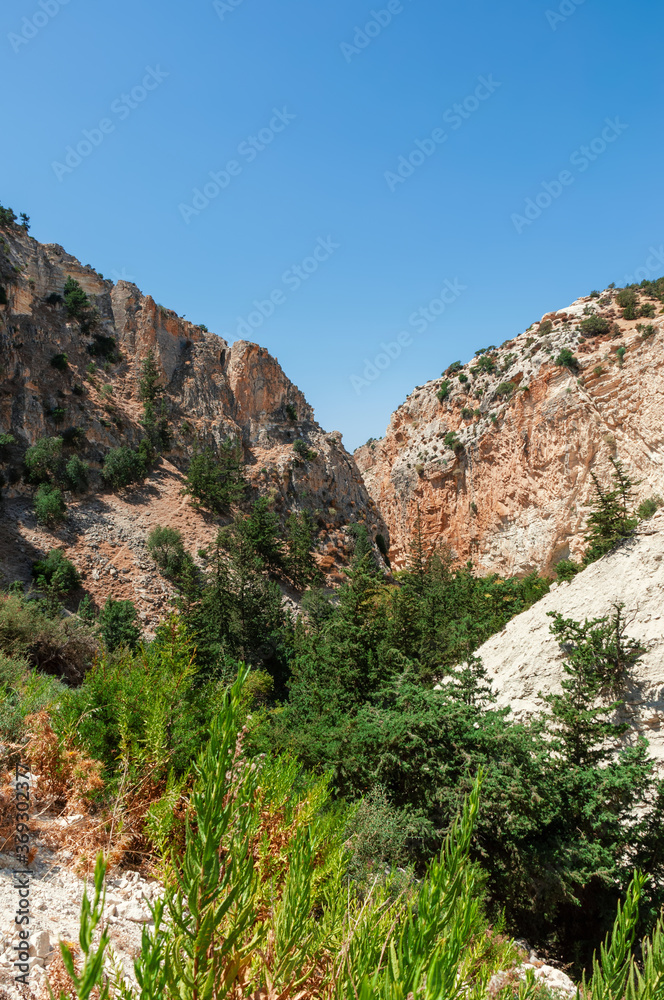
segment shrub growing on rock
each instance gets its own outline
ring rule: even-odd
[[[57,475],[61,466],[63,441],[62,437],[46,437],[39,440],[27,450],[25,457],[25,463],[30,479],[34,482],[45,482]]]
[[[99,622],[105,645],[111,652],[121,647],[136,648],[141,636],[141,631],[136,608],[131,600],[116,600],[109,596],[99,614]]]
[[[246,491],[246,482],[242,471],[241,450],[239,443],[228,440],[222,444],[218,456],[211,448],[206,448],[192,457],[183,492],[191,497],[196,505],[219,515],[227,514],[231,506],[242,499]]]
[[[147,472],[147,464],[144,456],[139,451],[135,451],[127,446],[120,446],[109,451],[104,461],[102,476],[114,489],[119,489],[144,479]]]
[[[594,314],[581,321],[579,325],[579,332],[585,337],[597,336],[609,333],[611,328],[611,323],[607,318],[596,314]]]
[[[577,359],[569,348],[562,348],[555,360],[555,363],[559,366],[568,368],[571,372],[577,372],[579,369],[579,363]]]
[[[37,489],[34,500],[34,510],[39,523],[48,526],[53,526],[63,521],[66,514],[66,505],[61,491],[51,484],[43,483]]]
[[[60,597],[69,594],[79,586],[81,582],[80,576],[74,564],[66,558],[61,549],[52,549],[44,560],[37,561],[33,564],[32,575],[37,587],[43,590],[48,591]]]

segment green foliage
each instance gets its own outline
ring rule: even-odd
[[[456,361],[451,364],[448,367],[444,372],[443,375],[452,375],[458,373],[462,369],[462,365],[460,361]]]
[[[655,328],[653,324],[637,324],[636,330],[640,333],[642,339],[646,340],[651,337],[655,334]]]
[[[509,396],[517,389],[517,383],[510,381],[500,383],[495,389],[493,394],[497,397],[502,397]]]
[[[599,336],[610,333],[611,323],[606,317],[596,314],[592,314],[580,322],[578,329],[582,336],[587,337]]]
[[[569,559],[561,559],[556,564],[555,571],[558,581],[570,581],[579,572],[583,569],[583,565]]]
[[[65,477],[69,489],[75,492],[83,492],[88,488],[89,482],[89,467],[87,463],[80,459],[77,455],[73,455],[66,464],[65,469]]]
[[[469,376],[462,372],[458,377],[459,381],[461,384],[465,384],[469,382]]]
[[[641,304],[639,314],[642,317],[650,318],[654,317],[656,312],[654,304],[650,302],[646,302]]]
[[[638,304],[639,300],[638,294],[633,287],[628,287],[618,292],[616,296],[616,302],[622,309],[622,315],[624,319],[631,320],[638,318],[639,312]]]
[[[25,464],[31,480],[38,483],[43,483],[57,476],[61,466],[63,441],[61,437],[47,437],[39,440],[27,450],[25,457]]]
[[[316,528],[310,514],[306,511],[296,512],[291,510],[286,522],[286,548],[285,567],[288,575],[298,589],[302,589],[315,583],[320,575],[313,554],[316,535]]]
[[[643,520],[648,519],[654,515],[658,509],[664,506],[664,499],[658,495],[654,495],[651,497],[646,499],[640,503],[636,510],[636,516]]]
[[[55,526],[64,520],[67,508],[61,490],[49,483],[42,483],[37,489],[33,503],[35,514],[39,523],[49,526]]]
[[[622,367],[624,359],[626,352],[626,348],[623,346],[619,346],[616,350],[616,357],[619,365]]]
[[[555,364],[559,366],[566,367],[573,372],[577,372],[579,369],[579,363],[577,359],[569,348],[562,348],[555,360]]]
[[[386,539],[382,533],[377,533],[375,541],[378,549],[383,557],[387,559],[389,551]]]
[[[280,529],[279,518],[272,508],[272,501],[267,497],[261,497],[254,503],[249,517],[243,521],[241,530],[245,533],[246,537],[256,556],[261,568],[276,569],[282,566],[284,554],[280,538]]]
[[[11,657],[0,651],[0,742],[18,744],[24,739],[24,721],[26,716],[49,708],[63,696],[63,688],[59,681],[31,668],[27,660],[20,657]]]
[[[445,447],[450,449],[456,451],[463,448],[462,444],[458,439],[456,432],[452,431],[448,431],[445,435],[443,440]]]
[[[553,324],[551,320],[543,320],[539,325],[538,332],[540,336],[548,336],[552,332],[553,328]]]
[[[65,596],[80,586],[81,578],[74,564],[66,558],[61,549],[51,549],[45,560],[37,561],[33,564],[32,575],[37,587],[60,596]]]
[[[28,600],[21,594],[12,593],[7,595],[0,595],[0,652],[11,658],[25,659],[33,666],[47,670],[52,674],[61,676],[73,683],[79,683],[99,648],[91,632],[73,617],[63,618],[60,609],[51,602]]]
[[[16,444],[16,439],[13,434],[9,433],[0,433],[0,455],[5,456],[10,447]]]
[[[60,353],[52,356],[50,360],[51,366],[60,371],[65,371],[68,367],[68,355],[65,353]]]
[[[296,406],[292,403],[287,403],[285,408],[288,418],[293,421],[297,421],[298,417]]]
[[[179,530],[164,526],[156,526],[150,533],[147,539],[147,547],[151,555],[164,575],[176,581],[192,575],[195,571],[193,560],[185,550],[182,536]]]
[[[141,637],[141,629],[139,624],[137,610],[131,600],[116,600],[109,596],[99,614],[99,623],[104,642],[108,650],[112,651],[124,647],[135,650]]]
[[[241,448],[240,444],[227,439],[221,446],[218,457],[211,449],[207,448],[192,457],[183,492],[191,497],[195,505],[206,509],[217,515],[224,515],[229,513],[231,506],[241,501],[246,491],[246,482],[243,474]]]
[[[110,450],[105,457],[102,473],[103,478],[115,489],[121,489],[135,482],[141,481],[145,478],[148,468],[147,456],[145,450],[134,450],[124,445]]]
[[[311,460],[316,457],[316,453],[309,449],[305,441],[299,438],[293,442],[293,450],[298,456],[304,460]]]
[[[462,419],[467,420],[472,419],[474,413],[473,408],[463,407],[461,411],[461,415]]]
[[[81,286],[76,280],[69,276],[66,281],[64,288],[64,300],[68,315],[80,321],[85,320],[89,313],[90,309],[90,302],[86,294]]]
[[[588,546],[584,558],[585,564],[589,564],[610,551],[621,541],[632,536],[639,520],[632,512],[635,482],[630,478],[619,459],[611,458],[613,469],[612,477],[613,489],[607,488],[600,483],[595,473],[591,472],[594,486],[594,493],[588,504],[591,510],[587,523],[586,539]]]
[[[451,384],[450,380],[444,380],[442,383],[440,388],[437,393],[437,397],[440,402],[443,402],[449,398],[449,393]]]

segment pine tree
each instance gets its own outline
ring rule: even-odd
[[[287,570],[290,577],[297,588],[302,589],[316,581],[319,575],[312,551],[315,540],[315,526],[310,514],[306,511],[289,513],[286,524],[287,536],[286,542],[287,550]]]
[[[586,539],[588,546],[583,561],[588,565],[613,549],[621,540],[631,537],[638,523],[638,518],[633,513],[634,499],[634,487],[639,484],[633,481],[618,459],[610,458],[613,466],[612,481],[613,489],[603,487],[595,473],[591,472],[594,488],[594,494],[588,504],[592,511],[588,517]]]

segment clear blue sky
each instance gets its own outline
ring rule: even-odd
[[[391,412],[413,388],[478,348],[507,339],[550,310],[643,268],[664,273],[648,249],[662,247],[662,48],[664,8],[653,0],[556,2],[544,0],[406,0],[372,4],[370,0],[226,0],[193,2],[108,0],[5,0],[0,12],[3,109],[1,203],[30,214],[36,239],[57,243],[107,276],[130,275],[145,293],[219,334],[237,340],[239,322],[274,293],[274,312],[250,337],[268,348],[310,400],[323,427],[342,430],[347,448],[383,433]],[[445,290],[449,305],[429,322],[412,316]],[[403,330],[401,356],[363,371]],[[531,205],[531,225],[511,218],[539,195],[543,210]],[[209,177],[232,162],[223,191]],[[193,191],[207,183],[211,201],[192,203]],[[306,260],[310,275],[300,283],[292,267]],[[66,149],[83,143],[79,165]],[[565,169],[567,183],[544,190]],[[418,152],[407,165],[418,139],[432,155]],[[399,162],[408,179],[394,180]]]

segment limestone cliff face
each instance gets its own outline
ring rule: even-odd
[[[524,333],[457,370],[417,388],[393,415],[384,439],[364,445],[354,453],[368,489],[390,529],[392,563],[399,568],[406,558],[418,509],[425,538],[430,544],[448,542],[460,560],[472,559],[479,570],[511,574],[550,570],[560,558],[581,556],[587,511],[584,506],[592,491],[591,471],[608,480],[611,455],[619,457],[640,484],[639,497],[664,492],[664,329],[660,302],[642,297],[656,308],[656,316],[638,321],[624,321],[612,290],[599,297],[580,299],[562,312],[549,314]],[[610,331],[599,336],[581,337],[578,327],[592,310],[607,319]],[[572,350],[579,367],[574,371],[555,363],[562,348]]]
[[[5,457],[3,473],[12,496],[22,493],[19,475],[22,453],[40,437],[60,435],[78,429],[77,449],[96,471],[108,450],[121,444],[137,445],[142,437],[139,385],[142,364],[151,349],[158,367],[171,444],[166,457],[176,474],[183,474],[195,445],[217,446],[228,437],[241,440],[248,478],[256,493],[271,492],[277,510],[309,509],[321,527],[320,558],[323,569],[332,574],[345,545],[344,526],[357,519],[365,520],[372,534],[386,531],[351,456],[343,449],[340,433],[326,434],[314,420],[313,411],[298,388],[287,379],[276,360],[256,344],[240,341],[232,345],[160,306],[131,283],[113,284],[54,244],[42,245],[18,229],[0,229],[0,283],[7,303],[0,305],[0,433],[12,433],[17,443]],[[61,298],[68,275],[80,283],[98,314],[96,326],[87,335],[77,320],[69,317]],[[292,449],[297,438],[305,442],[310,457],[304,458]],[[60,370],[51,360],[65,353],[67,364]],[[104,345],[114,349],[105,362]]]

